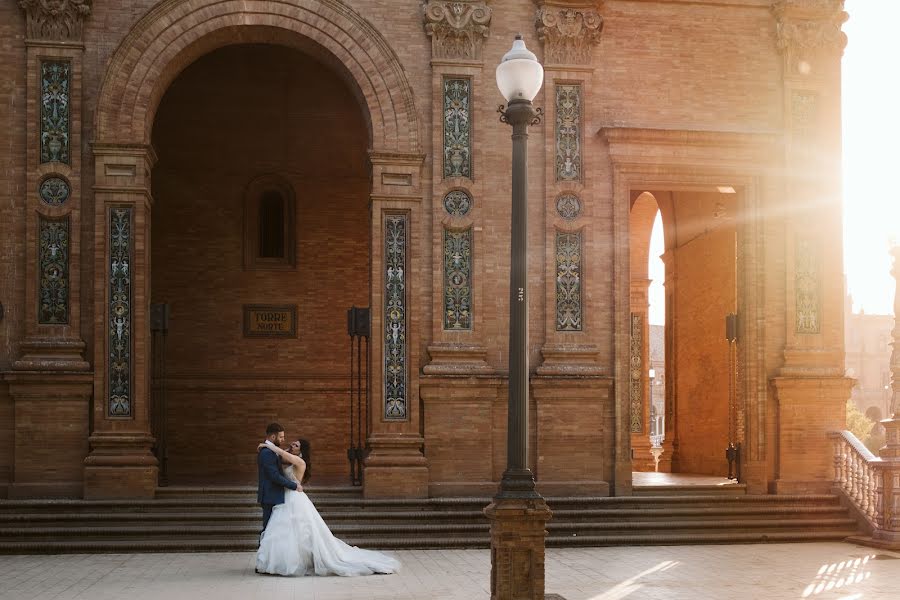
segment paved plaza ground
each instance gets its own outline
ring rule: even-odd
[[[488,550],[422,550],[395,552],[405,567],[396,575],[353,578],[323,577],[289,578],[255,575],[253,553],[0,556],[0,599],[179,600],[273,599],[284,600],[487,600],[489,596],[490,558]],[[571,600],[736,599],[796,599],[893,600],[900,598],[900,554],[843,543],[626,547],[547,550],[547,591]]]

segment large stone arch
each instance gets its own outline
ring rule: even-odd
[[[205,54],[225,46],[249,43],[270,43],[296,48],[333,68],[355,94],[369,129],[371,261],[372,283],[370,294],[371,328],[382,340],[372,344],[372,365],[384,363],[386,307],[382,285],[389,273],[383,245],[388,226],[404,229],[395,249],[406,263],[401,289],[422,289],[422,265],[414,248],[420,235],[416,224],[423,222],[420,134],[413,94],[399,60],[383,36],[365,18],[339,0],[163,0],[136,24],[113,55],[99,93],[94,140],[95,305],[94,394],[91,452],[85,461],[85,497],[154,496],[158,472],[150,416],[150,273],[151,173],[156,157],[150,141],[157,108],[170,84],[184,68]],[[404,480],[412,496],[427,494],[427,472],[418,425],[418,373],[406,367],[403,400],[409,404],[403,419],[371,417],[370,454],[366,462],[366,496],[389,496],[396,493],[396,480]],[[385,396],[383,369],[372,370],[373,406],[380,406]],[[402,348],[403,365],[416,364],[419,349],[414,335]],[[404,327],[421,318],[403,296],[402,323]]]
[[[379,152],[419,153],[418,121],[412,91],[398,58],[383,36],[355,10],[338,0],[164,0],[140,20],[123,41],[112,58],[100,91],[96,119],[96,140],[103,144],[149,144],[154,115],[162,95],[181,70],[200,56],[224,45],[252,42],[272,42],[300,48],[335,66],[351,83],[366,111],[370,129],[370,149]]]

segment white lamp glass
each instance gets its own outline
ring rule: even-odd
[[[501,93],[508,102],[518,99],[533,100],[542,86],[544,75],[543,67],[537,60],[535,55],[526,48],[521,36],[517,36],[510,51],[506,53],[496,70],[497,85]]]

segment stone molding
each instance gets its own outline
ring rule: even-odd
[[[597,132],[609,143],[609,154],[614,166],[625,170],[652,170],[658,175],[671,175],[688,165],[715,165],[741,171],[774,168],[783,135],[777,132],[746,133],[748,132],[604,127]]]
[[[425,31],[432,40],[432,59],[480,61],[482,48],[484,40],[489,37],[492,11],[485,1],[459,0],[455,1],[437,0],[430,0],[423,5]]]
[[[587,344],[559,344],[547,343],[541,349],[543,362],[536,370],[537,376],[567,376],[590,377],[607,377],[610,375],[605,368],[599,364],[599,350],[595,345]]]
[[[426,347],[432,361],[423,368],[423,373],[427,375],[470,375],[474,374],[491,375],[495,372],[493,367],[487,362],[487,351],[485,347],[474,344],[446,343],[436,343]]]
[[[91,0],[19,0],[18,4],[26,14],[27,39],[35,40],[66,41],[80,42],[82,38],[83,21],[91,14]]]
[[[591,63],[591,48],[599,43],[604,20],[597,11],[603,0],[584,3],[544,2],[539,4],[536,14],[536,28],[539,39],[544,42],[544,61],[548,64],[587,65]]]
[[[776,22],[777,46],[786,56],[791,73],[807,75],[818,59],[830,56],[840,57],[847,42],[847,35],[840,29],[849,16],[844,10],[844,0],[779,0],[771,6]]]

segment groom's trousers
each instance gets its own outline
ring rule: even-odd
[[[274,505],[268,504],[262,504],[263,514],[263,530],[265,530],[270,519],[273,511]]]

